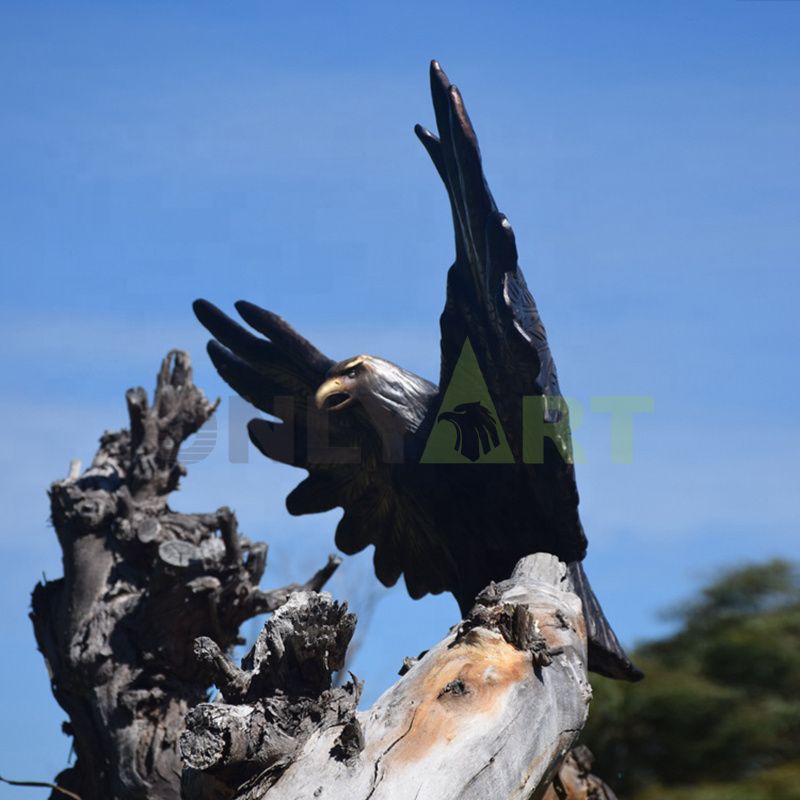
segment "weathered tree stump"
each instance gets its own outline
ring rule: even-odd
[[[538,554],[522,559],[509,580],[483,591],[469,617],[416,662],[367,712],[354,711],[359,689],[353,683],[331,695],[329,674],[341,661],[353,620],[325,595],[297,595],[271,619],[241,672],[213,655],[225,704],[207,704],[191,712],[182,744],[185,759],[196,771],[231,775],[234,768],[249,772],[246,782],[229,795],[217,794],[219,784],[186,796],[191,798],[232,797],[242,800],[313,798],[369,798],[373,800],[471,800],[527,798],[543,794],[585,723],[591,691],[586,678],[586,637],[580,600],[569,590],[566,566],[550,555]],[[305,682],[297,676],[306,671],[315,678]],[[193,788],[203,784],[193,773]]]
[[[297,592],[267,622],[252,649],[243,661],[243,669],[236,668],[215,644],[207,639],[196,640],[197,655],[212,668],[221,694],[214,703],[201,703],[187,716],[187,729],[181,737],[181,749],[187,768],[184,773],[184,797],[188,800],[221,800],[239,795],[255,777],[257,786],[268,776],[280,776],[300,754],[306,741],[321,730],[339,730],[338,752],[344,757],[352,749],[348,731],[358,732],[356,710],[361,687],[355,680],[339,688],[332,685],[332,673],[341,669],[356,623],[355,616],[325,593]]]
[[[36,638],[48,665],[55,697],[71,718],[64,728],[74,739],[77,762],[58,776],[56,784],[86,800],[234,800],[361,799],[366,800],[613,799],[610,789],[589,773],[589,757],[579,749],[564,760],[585,722],[591,691],[586,677],[587,641],[581,602],[571,590],[568,569],[552,555],[537,554],[521,559],[510,579],[482,591],[467,619],[418,659],[406,659],[400,678],[368,711],[357,711],[361,687],[357,680],[335,687],[332,675],[342,669],[357,620],[345,607],[320,590],[340,562],[334,557],[306,583],[264,592],[257,587],[266,565],[266,545],[252,543],[238,532],[235,515],[226,507],[203,515],[171,512],[167,500],[185,471],[177,461],[180,444],[203,425],[215,408],[193,384],[188,355],[173,351],[162,363],[152,406],[141,388],[127,392],[130,429],[104,434],[92,466],[82,474],[74,464],[68,477],[50,487],[52,519],[63,552],[64,577],[35,587],[32,616]],[[239,669],[228,657],[242,621],[266,611],[274,612]],[[210,684],[215,683],[220,693],[209,703]]]
[[[174,351],[162,362],[152,406],[141,388],[126,393],[131,429],[104,434],[91,467],[82,474],[74,464],[67,479],[54,483],[50,490],[52,521],[63,552],[64,578],[39,584],[32,594],[32,617],[37,643],[47,662],[54,695],[71,720],[63,728],[73,736],[76,764],[58,775],[57,784],[78,794],[84,800],[180,797],[181,762],[177,746],[187,713],[208,698],[210,668],[193,651],[195,639],[209,636],[222,651],[239,642],[238,631],[242,621],[281,606],[295,589],[320,589],[339,564],[333,557],[308,583],[265,592],[257,588],[266,565],[267,546],[239,535],[235,514],[227,507],[204,515],[171,512],[167,499],[186,470],[177,462],[180,445],[210,417],[215,408],[193,384],[189,356]]]

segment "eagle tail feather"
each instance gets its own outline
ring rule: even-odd
[[[639,681],[644,677],[644,673],[635,666],[625,652],[606,617],[583,569],[582,563],[577,561],[568,564],[569,578],[572,590],[582,600],[587,631],[588,647],[588,666],[591,671],[609,678],[634,682]]]

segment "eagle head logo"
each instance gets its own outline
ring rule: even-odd
[[[478,401],[456,405],[453,410],[441,413],[437,418],[437,423],[444,421],[451,422],[455,428],[456,434],[454,449],[470,461],[475,462],[483,455],[487,454],[499,446],[500,442],[496,423],[490,411]]]

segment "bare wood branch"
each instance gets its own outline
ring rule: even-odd
[[[23,781],[13,780],[0,776],[0,782],[13,786],[19,787],[40,788],[49,788],[61,795],[77,800],[82,800],[80,796],[49,782],[33,781]]]

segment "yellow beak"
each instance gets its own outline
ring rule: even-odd
[[[353,401],[353,397],[345,388],[340,377],[335,377],[327,380],[319,387],[315,395],[315,403],[318,409],[323,409],[331,411],[343,409]],[[341,399],[336,396],[340,395]]]

